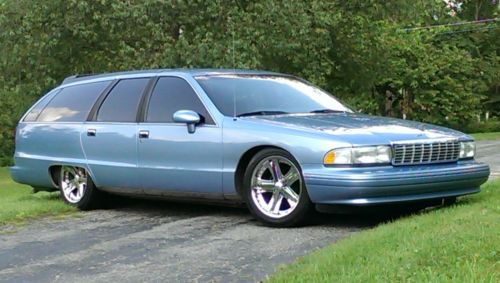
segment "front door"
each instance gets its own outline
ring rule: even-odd
[[[138,125],[139,143],[139,174],[142,186],[146,194],[167,195],[173,195],[177,194],[191,196],[222,197],[222,129],[216,125],[205,107],[191,86],[183,79],[179,77],[159,77],[147,104],[143,122]],[[174,123],[173,114],[179,110],[191,110],[198,113],[201,117],[201,122],[197,125],[194,133],[189,133],[186,124]]]

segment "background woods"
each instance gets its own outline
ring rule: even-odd
[[[263,1],[230,0],[208,1],[158,0],[102,0],[88,1],[66,0],[0,0],[0,165],[9,164],[12,155],[14,128],[19,118],[36,99],[71,74],[97,73],[132,69],[197,67],[262,69],[294,74],[305,78],[326,89],[363,112],[430,122],[458,128],[465,131],[500,130],[500,69],[500,25],[499,21],[500,5],[497,0],[444,1],[440,0],[423,1],[369,0],[337,1]]]

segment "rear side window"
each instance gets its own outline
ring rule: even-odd
[[[99,96],[110,83],[110,81],[106,81],[102,82],[98,82],[66,87],[59,92],[47,105],[38,117],[37,121],[44,122],[81,122],[86,120],[91,108]]]
[[[99,110],[97,116],[97,121],[106,122],[135,122],[136,120],[138,109],[142,95],[150,78],[141,78],[139,79],[127,79],[119,81],[113,88],[104,101]]]
[[[161,77],[158,81],[151,96],[145,122],[160,122],[169,123],[173,122],[173,114],[179,110],[191,110],[196,112],[204,118],[204,122],[208,124],[215,124],[197,95],[188,83],[183,79],[175,77]]]
[[[52,91],[45,95],[39,100],[25,117],[24,120],[26,122],[35,122],[42,111],[47,105],[51,100],[60,90],[54,90],[56,91]]]

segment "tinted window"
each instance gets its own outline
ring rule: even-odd
[[[104,101],[99,110],[97,116],[97,121],[112,122],[135,122],[138,108],[142,94],[150,78],[142,78],[140,79],[128,79],[119,81],[113,88]]]
[[[84,84],[74,86],[66,87],[59,92],[48,104],[38,117],[38,121],[47,122],[55,121],[64,122],[80,122],[86,120],[91,108],[101,93],[110,84],[110,80],[104,82],[100,82]]]
[[[200,114],[205,119],[204,123],[213,124],[213,121],[197,95],[188,83],[184,79],[173,77],[164,77],[159,79],[155,87],[150,100],[146,120],[148,122],[173,122],[173,114],[179,110],[191,110]]]
[[[31,110],[26,116],[24,120],[26,122],[31,122],[36,121],[41,112],[50,101],[60,90],[55,90],[57,91],[52,91],[42,97],[34,106]]]
[[[236,115],[252,113],[261,111],[295,113],[307,113],[312,111],[333,110],[331,111],[353,112],[343,105],[331,95],[320,89],[300,80],[291,77],[271,75],[218,75],[216,76],[201,76],[196,78],[199,83],[212,101],[223,114],[227,116],[233,116],[236,109]]]

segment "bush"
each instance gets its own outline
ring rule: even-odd
[[[0,110],[1,108],[0,117],[0,166],[7,166],[12,164],[12,157],[14,149],[14,138],[16,126],[20,118],[26,110],[33,102],[35,98],[28,95],[23,95],[19,89],[15,89],[13,90],[0,90]]]

